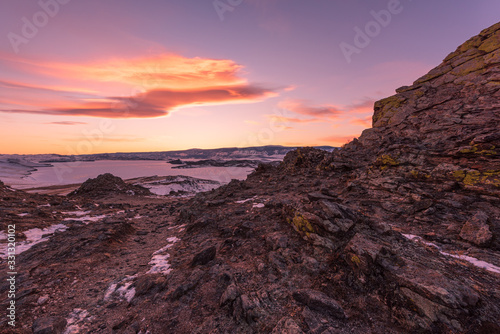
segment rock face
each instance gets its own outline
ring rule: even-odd
[[[83,196],[96,198],[106,196],[112,194],[141,195],[152,195],[152,193],[147,189],[141,186],[128,184],[120,178],[108,173],[100,175],[94,179],[89,179],[82,184],[78,189],[67,195],[71,197],[76,196]]]
[[[34,334],[58,334],[63,333],[64,329],[66,326],[66,319],[62,318],[39,318],[33,323],[32,329]]]
[[[186,199],[128,197],[125,204],[119,195],[129,191],[128,185],[108,174],[87,182],[67,200],[72,207],[90,199],[101,205],[88,208],[87,215],[109,215],[95,224],[75,222],[67,229],[19,256],[18,321],[34,328],[54,328],[67,319],[65,332],[170,333],[500,333],[500,160],[497,149],[500,144],[500,22],[463,44],[440,65],[410,86],[398,88],[396,95],[375,103],[374,126],[340,150],[329,152],[304,147],[288,153],[279,166],[261,164],[245,181],[234,181],[215,190]],[[2,199],[2,207],[11,211],[1,214],[5,224],[15,220],[25,193],[14,192]],[[2,293],[9,289],[5,279],[0,277]]]
[[[186,239],[193,244],[202,236],[218,247],[217,259],[207,272],[231,272],[227,290],[220,292],[229,315],[253,332],[269,332],[268,323],[281,329],[287,321],[292,329],[297,323],[302,331],[314,333],[353,332],[435,332],[468,333],[500,331],[500,295],[491,292],[499,287],[500,261],[500,101],[500,24],[496,24],[472,38],[447,57],[442,64],[409,86],[398,88],[397,94],[375,103],[372,129],[365,130],[359,138],[331,153],[311,148],[301,148],[287,154],[279,167],[261,165],[245,182],[234,182],[209,194],[196,196],[181,213],[179,222],[196,227],[204,220],[203,234],[195,227]],[[185,299],[192,309],[198,293],[213,294],[220,300],[217,290],[201,284]],[[250,212],[254,217],[251,233],[239,234],[243,227],[238,227]],[[254,205],[235,205],[233,200],[252,199]],[[284,231],[283,224],[289,226],[296,235]],[[207,332],[214,328],[205,322]],[[308,246],[296,239],[298,235]],[[258,211],[258,203],[265,206]]]
[[[461,238],[474,244],[479,246],[483,246],[488,244],[491,240],[493,236],[489,228],[488,221],[488,217],[485,213],[480,211],[481,212],[476,213],[473,217],[466,222],[461,230],[460,235]]]
[[[500,250],[499,226],[497,205],[500,183],[500,111],[500,27],[497,23],[466,42],[445,58],[444,62],[411,85],[397,89],[397,94],[375,103],[372,129],[365,130],[361,136],[347,145],[344,149],[328,154],[317,165],[317,169],[331,171],[339,180],[333,191],[346,200],[351,201],[353,206],[371,215],[377,215],[396,222],[400,226],[416,227],[415,231],[441,234],[455,240],[463,224],[478,211],[482,211],[490,227],[482,224],[486,239],[491,239],[491,249]]]

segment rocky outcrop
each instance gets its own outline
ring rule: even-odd
[[[460,237],[465,240],[470,242],[476,245],[481,246],[487,245],[491,240],[493,236],[489,228],[488,221],[488,216],[484,212],[480,211],[472,217],[465,223],[460,232]]]
[[[197,227],[204,220],[203,236],[218,247],[217,263],[206,269],[213,273],[217,264],[232,277],[240,277],[230,284],[234,303],[223,302],[230,315],[254,332],[269,332],[265,324],[274,323],[279,329],[286,321],[309,333],[325,333],[339,331],[361,332],[369,326],[371,332],[435,332],[470,333],[500,330],[499,294],[484,292],[497,289],[500,270],[500,158],[497,149],[500,145],[500,23],[485,30],[462,45],[437,67],[411,85],[397,89],[397,94],[375,103],[372,129],[365,130],[362,135],[341,149],[330,153],[311,148],[301,148],[287,154],[282,164],[276,167],[262,165],[244,182],[233,182],[209,195],[198,195],[181,214],[180,222]],[[247,218],[248,213],[255,215],[253,229],[241,239],[239,222]],[[270,286],[287,290],[283,302],[274,298],[270,305],[262,295],[270,295]],[[234,200],[242,197],[253,200],[254,205],[239,209]],[[194,308],[195,295],[207,287],[201,283],[185,301]],[[199,229],[193,229],[186,239],[193,243],[200,238]],[[259,289],[254,282],[269,282],[267,288]],[[217,289],[203,291],[214,294],[219,301]],[[283,230],[288,225],[297,236]],[[255,265],[264,271],[247,270]],[[361,320],[368,313],[371,320]],[[278,310],[271,315],[269,309]]]
[[[444,62],[411,85],[397,89],[397,94],[375,103],[372,129],[365,130],[359,138],[346,145],[344,149],[326,155],[316,168],[329,171],[339,179],[334,185],[335,192],[357,209],[395,223],[416,234],[435,233],[456,241],[465,222],[478,211],[482,211],[489,225],[482,224],[486,240],[478,243],[488,243],[492,249],[500,250],[498,199],[500,188],[500,135],[498,131],[500,125],[500,24],[496,24],[466,42],[445,58]],[[461,239],[477,244],[466,237]]]
[[[154,195],[149,190],[141,186],[128,184],[120,178],[108,173],[99,176],[93,179],[89,179],[83,183],[80,187],[68,195],[70,197],[80,196],[96,198],[106,196],[119,194],[132,195],[140,195],[144,196],[149,195]]]

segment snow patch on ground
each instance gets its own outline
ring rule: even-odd
[[[243,200],[235,201],[235,203],[240,204],[242,204],[253,200],[258,197],[256,196],[254,196],[254,197]]]
[[[86,321],[91,321],[93,317],[89,317],[89,315],[88,311],[83,309],[75,308],[68,316],[66,320],[67,322],[67,326],[63,333],[64,334],[77,334],[83,332],[82,330]]]
[[[151,267],[147,274],[155,274],[160,273],[165,275],[170,273],[172,269],[170,269],[170,265],[168,261],[170,254],[166,253],[168,249],[173,246],[173,244],[180,240],[179,238],[175,237],[170,237],[166,239],[170,243],[162,248],[155,252],[154,252],[151,260],[148,264],[152,266]]]
[[[170,230],[175,229],[179,229],[179,232],[184,230],[184,228],[186,225],[187,224],[183,224],[181,225],[171,226],[166,229]]]
[[[208,191],[217,188],[223,184],[218,181],[207,179],[203,179],[182,175],[177,175],[175,176],[170,176],[150,178],[143,179],[134,184],[147,188],[156,195],[164,196],[170,194],[170,192],[179,192],[189,194]]]
[[[435,244],[424,240],[424,239],[419,236],[411,234],[403,234],[404,237],[412,241],[421,243],[438,249],[439,250],[441,250],[441,248]]]
[[[420,237],[415,235],[409,234],[403,234],[404,237],[412,241],[419,242],[432,247],[438,249],[441,254],[468,262],[475,266],[486,270],[492,272],[500,274],[500,267],[494,265],[485,261],[480,260],[476,258],[464,255],[457,254],[453,254],[446,252],[442,251],[440,247],[435,244],[428,242],[424,240]]]
[[[60,212],[65,215],[82,216],[87,215],[92,211],[72,211],[70,212]]]
[[[135,287],[132,287],[134,279],[138,276],[134,275],[132,276],[128,276],[118,282],[110,284],[104,295],[104,301],[107,302],[114,300],[126,300],[129,304],[134,297],[136,292]]]
[[[26,251],[35,245],[42,242],[49,240],[50,236],[57,231],[65,231],[68,227],[62,224],[56,224],[43,229],[36,228],[28,230],[23,232],[27,239],[23,241],[16,242],[16,256]],[[0,258],[6,258],[7,254],[7,243],[2,243],[0,246]],[[3,230],[0,234],[0,241],[7,241],[7,236]]]
[[[92,216],[86,215],[88,216],[81,216],[77,218],[66,218],[62,220],[67,221],[80,221],[87,225],[91,222],[96,222],[102,219],[108,217],[105,215]]]
[[[236,204],[243,204],[249,202],[253,202],[252,204],[252,208],[262,208],[266,205],[263,203],[259,202],[255,202],[258,198],[258,196],[256,196],[242,200],[235,201]],[[261,200],[262,202],[262,199]]]

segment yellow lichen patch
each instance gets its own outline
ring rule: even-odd
[[[421,97],[425,95],[424,91],[422,90],[418,90],[415,92],[415,96],[417,97]]]
[[[485,156],[489,156],[496,155],[498,154],[496,150],[495,149],[495,145],[491,145],[488,149],[484,149],[485,147],[484,146],[480,148],[478,144],[475,144],[460,150],[459,153],[464,154],[476,154]]]
[[[304,157],[302,153],[300,148],[297,148],[297,159],[303,159]]]
[[[500,171],[490,170],[488,170],[482,174],[482,182],[486,183],[487,184],[491,184],[497,187],[500,187]]]
[[[392,96],[375,102],[374,107],[375,112],[373,116],[373,123],[375,123],[382,118],[391,116],[398,111],[398,107],[399,109],[407,99],[398,95],[394,95]]]
[[[287,219],[288,222],[293,225],[294,229],[299,232],[302,232],[306,234],[306,236],[309,236],[310,234],[315,232],[313,227],[309,221],[301,214],[298,212],[296,212],[294,218],[292,219]]]
[[[475,153],[478,154],[488,156],[496,155],[498,154],[497,151],[493,150],[483,150]]]
[[[375,166],[376,165],[380,166],[380,170],[384,170],[391,166],[396,166],[400,165],[400,162],[396,159],[394,158],[390,155],[380,155],[375,162]]]
[[[481,180],[481,173],[477,171],[470,171],[472,172],[467,172],[465,177],[462,182],[466,185],[472,186],[480,182]]]
[[[488,53],[500,48],[499,42],[500,40],[500,31],[498,31],[493,35],[489,37],[489,38],[482,42],[478,49],[480,50]]]
[[[474,153],[478,151],[478,146],[476,145],[474,145],[468,148],[465,148],[459,151],[459,153],[465,154]]]
[[[428,174],[427,173],[416,170],[412,170],[411,172],[410,170],[410,176],[414,178],[415,179],[428,179],[432,176]]]
[[[462,170],[458,170],[453,172],[453,177],[457,179],[457,181],[461,181],[465,178],[466,174],[466,172]]]
[[[470,49],[475,48],[476,48],[481,45],[482,41],[482,40],[480,36],[474,36],[468,40],[459,47],[459,51],[462,52],[464,52]]]
[[[464,63],[454,68],[451,73],[454,75],[459,76],[464,76],[470,73],[475,72],[484,72],[485,66],[483,59],[479,58],[475,58],[471,59]]]
[[[360,263],[361,265],[361,261],[360,259],[357,255],[353,254],[352,254],[350,259],[352,263],[359,267]]]
[[[467,171],[460,170],[453,172],[453,176],[457,181],[461,182],[466,186],[474,186],[478,184],[486,184],[486,185],[490,184],[496,187],[500,187],[500,171],[490,170],[485,172],[473,171]]]

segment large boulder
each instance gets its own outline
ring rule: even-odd
[[[104,173],[93,179],[89,179],[82,184],[78,189],[70,193],[68,196],[73,197],[73,196],[96,197],[102,197],[110,195],[122,194],[131,195],[141,195],[139,196],[153,195],[149,190],[141,186],[128,184],[120,178],[108,173]]]

